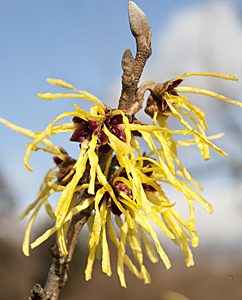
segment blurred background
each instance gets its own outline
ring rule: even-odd
[[[64,111],[72,111],[76,102],[83,109],[89,109],[89,103],[68,99],[45,101],[38,99],[37,92],[62,92],[61,88],[48,84],[45,78],[60,78],[80,89],[88,91],[113,108],[117,106],[121,88],[121,60],[124,49],[129,47],[135,55],[135,41],[130,32],[127,11],[128,1],[94,0],[51,0],[34,1],[28,0],[0,0],[0,35],[1,39],[0,58],[1,107],[0,116],[20,126],[41,132],[55,118]],[[179,149],[181,160],[191,173],[204,187],[202,194],[215,208],[211,216],[197,204],[197,228],[200,239],[199,247],[194,250],[195,266],[187,269],[180,249],[161,234],[161,242],[171,259],[173,267],[167,272],[161,262],[155,265],[147,263],[153,282],[147,286],[137,280],[126,270],[128,290],[121,289],[116,275],[115,250],[111,251],[113,276],[109,278],[100,271],[100,264],[96,262],[92,281],[84,282],[84,272],[87,254],[87,233],[84,229],[70,269],[70,278],[59,299],[128,299],[135,298],[172,300],[175,295],[166,291],[180,293],[191,300],[229,299],[238,300],[242,298],[242,185],[242,152],[241,148],[242,128],[241,108],[216,99],[188,96],[192,101],[206,112],[210,135],[225,131],[225,136],[214,143],[230,155],[223,158],[211,150],[211,160],[204,162],[196,148]],[[238,0],[230,1],[188,0],[154,1],[136,0],[137,4],[146,14],[153,33],[152,44],[153,53],[148,61],[140,82],[147,80],[163,82],[187,72],[216,72],[234,75],[239,78],[239,83],[210,78],[187,78],[185,84],[215,91],[235,100],[242,101],[242,2]],[[24,167],[23,159],[28,139],[14,132],[0,124],[1,145],[0,150],[0,279],[0,299],[28,299],[31,287],[37,282],[44,284],[50,263],[50,256],[47,249],[53,240],[48,241],[33,251],[28,259],[21,253],[21,245],[27,220],[18,221],[18,217],[29,203],[33,202],[41,182],[47,170],[53,165],[51,157],[45,153],[33,153],[29,163],[35,173],[28,172]],[[55,143],[64,147],[72,157],[77,157],[78,145],[68,143],[68,135],[53,138]],[[32,240],[52,224],[41,212],[34,225]],[[175,199],[182,214],[189,214],[185,200]],[[173,121],[169,120],[168,125],[172,126]]]

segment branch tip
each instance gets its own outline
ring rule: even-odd
[[[134,2],[130,1],[129,0],[128,7],[129,19],[131,32],[135,38],[142,38],[143,42],[145,41],[147,47],[149,47],[151,43],[151,35],[152,37],[151,29],[148,22],[147,18],[145,14]]]
[[[152,33],[145,14],[134,2],[130,1],[128,3],[128,10],[130,26],[131,31],[136,41],[136,46],[137,50],[135,58],[133,56],[129,48],[125,50],[121,62],[123,71],[122,78],[122,91],[120,96],[118,109],[123,110],[125,113],[128,112],[133,114],[142,107],[141,106],[133,103],[137,102],[137,96],[138,84],[147,60],[152,52],[151,45],[151,41]],[[140,99],[138,102],[141,103]]]

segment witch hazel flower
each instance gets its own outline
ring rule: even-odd
[[[89,112],[82,109],[75,103],[73,111],[62,113],[42,131],[36,132],[17,126],[0,117],[0,122],[31,139],[27,146],[24,161],[27,170],[32,171],[28,161],[32,152],[42,151],[51,154],[55,164],[47,172],[42,182],[36,198],[21,215],[20,219],[30,215],[24,236],[22,249],[25,255],[29,257],[30,249],[38,246],[54,234],[56,235],[56,244],[51,267],[44,292],[48,298],[58,298],[60,290],[67,280],[67,271],[82,225],[87,224],[89,232],[87,243],[89,250],[85,272],[85,280],[91,280],[95,258],[100,259],[102,271],[108,276],[112,275],[113,269],[110,258],[110,242],[115,245],[117,253],[117,262],[115,267],[121,286],[126,287],[125,268],[147,284],[151,282],[151,277],[144,263],[144,253],[154,264],[160,259],[168,270],[172,264],[160,241],[174,241],[181,249],[188,267],[194,264],[191,247],[198,247],[199,239],[196,229],[196,219],[195,202],[199,203],[207,212],[212,213],[213,209],[211,205],[200,193],[202,186],[192,177],[180,159],[178,151],[178,146],[196,145],[205,160],[210,159],[210,148],[222,156],[227,154],[214,144],[213,140],[223,135],[206,136],[207,128],[205,113],[191,102],[183,94],[191,93],[204,95],[242,106],[240,102],[234,101],[222,95],[200,88],[183,86],[187,76],[207,76],[236,81],[236,77],[230,75],[214,73],[188,73],[163,83],[148,81],[138,85],[145,64],[152,52],[151,45],[152,32],[145,14],[133,2],[129,1],[129,13],[130,29],[136,41],[136,53],[135,58],[129,48],[125,50],[121,61],[122,71],[122,90],[117,109],[112,109],[90,93],[78,89],[60,79],[48,79],[49,83],[68,89],[69,93],[52,93],[38,94],[40,99],[49,100],[64,98],[73,98],[77,100],[87,100],[93,103]],[[43,207],[54,224],[32,242],[29,235],[36,217]],[[71,141],[79,144],[79,152],[77,157],[73,158],[62,148],[50,142],[52,136],[61,133],[68,133]],[[151,118],[150,123],[145,125],[135,114],[142,108],[146,91],[150,92],[144,110]],[[176,129],[168,129],[167,118],[176,118],[179,122]],[[177,208],[177,202],[187,206],[187,217],[183,217]],[[174,201],[167,191],[167,187],[175,189],[178,195]],[[58,195],[58,204],[54,205],[52,195]],[[149,149],[148,155],[141,151],[141,145]]]
[[[56,232],[57,242],[63,254],[67,256],[66,235],[71,219],[78,213],[89,211],[88,227],[90,231],[88,242],[89,252],[85,274],[86,280],[91,279],[93,264],[96,256],[102,260],[102,269],[109,277],[112,273],[107,233],[118,251],[117,270],[122,286],[126,287],[124,264],[137,277],[147,283],[151,280],[143,261],[143,249],[152,262],[157,262],[159,256],[168,270],[172,264],[160,243],[159,238],[152,224],[155,223],[162,233],[181,247],[187,266],[194,265],[192,252],[189,246],[195,247],[200,243],[196,230],[194,201],[200,203],[210,214],[213,208],[196,190],[202,190],[201,185],[193,179],[178,157],[177,146],[197,145],[205,159],[209,159],[209,147],[223,155],[227,154],[211,142],[222,134],[211,137],[205,135],[207,128],[204,112],[192,104],[182,93],[198,93],[217,98],[242,106],[242,104],[207,90],[181,86],[185,77],[192,76],[210,76],[233,80],[238,80],[230,75],[211,73],[194,73],[183,75],[162,85],[149,82],[148,90],[150,94],[145,111],[152,117],[152,124],[145,124],[135,118],[133,108],[127,111],[111,109],[94,96],[58,79],[47,79],[51,83],[69,89],[72,93],[38,94],[41,99],[75,98],[88,100],[94,103],[89,113],[75,105],[75,110],[61,114],[41,132],[33,132],[15,125],[1,118],[0,121],[10,128],[23,134],[33,140],[27,146],[24,161],[27,169],[32,171],[29,165],[31,151],[44,151],[53,155],[55,164],[46,174],[36,199],[21,216],[21,219],[32,211],[24,236],[23,251],[25,255],[29,256],[29,243],[33,249]],[[30,233],[34,220],[43,205],[55,225],[30,244]],[[64,149],[55,145],[48,139],[52,136],[63,132],[70,133],[70,140],[80,144],[80,151],[77,159],[71,158]],[[167,185],[174,187],[188,203],[189,216],[186,221],[176,209],[176,205],[165,192]],[[171,131],[166,124],[167,117],[176,117],[183,127]],[[51,194],[59,193],[59,202],[54,210],[51,206]],[[142,154],[140,147],[141,139],[151,151],[146,155]],[[134,258],[138,264],[134,263],[126,252],[127,245],[131,248]],[[57,123],[71,117],[73,122]],[[151,245],[148,236],[154,241],[155,250]],[[174,135],[184,137],[175,142]],[[118,227],[119,233],[115,231],[114,221]],[[182,117],[187,117],[191,124]],[[133,107],[138,107],[135,102]]]
[[[90,119],[84,120],[78,117],[74,117],[72,120],[76,128],[71,137],[70,136],[70,141],[78,142],[82,143],[85,139],[90,140],[94,132],[96,132],[98,137],[99,149],[100,152],[107,152],[112,149],[107,145],[109,140],[108,136],[103,132],[103,125],[105,125],[108,130],[118,138],[125,143],[126,139],[125,134],[123,130],[124,129],[123,122],[123,117],[120,113],[113,116],[112,113],[108,113],[100,122]]]
[[[78,117],[73,117],[72,121],[77,129],[75,129],[75,130],[70,138],[70,141],[78,142],[80,143],[84,141],[85,139],[90,140],[93,133],[98,127],[98,121],[92,120],[87,120],[87,121]]]
[[[182,79],[176,79],[174,80],[168,81],[163,84],[156,84],[154,88],[148,98],[145,110],[145,112],[153,118],[154,114],[155,110],[156,111],[164,117],[170,117],[172,113],[168,105],[168,103],[164,96],[166,92],[169,95],[178,96],[178,94],[175,90],[175,88],[184,80]]]

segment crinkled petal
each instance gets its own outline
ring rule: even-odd
[[[192,87],[187,87],[181,86],[183,87],[178,87],[175,89],[177,92],[186,93],[192,93],[201,94],[209,96],[213,98],[217,98],[225,101],[230,103],[238,105],[242,107],[242,103],[237,101],[232,100],[224,96],[211,91],[206,90],[198,88]]]
[[[29,242],[31,229],[35,218],[41,207],[45,202],[47,198],[51,195],[53,191],[49,191],[43,198],[36,207],[36,208],[30,218],[27,225],[25,232],[23,244],[22,248],[23,252],[26,256],[29,256]]]
[[[95,212],[94,221],[92,229],[92,232],[90,236],[89,243],[89,247],[91,248],[96,244],[97,244],[100,238],[101,227],[102,223],[101,212],[100,214],[99,204],[103,196],[106,191],[105,187],[103,187],[97,191],[95,197],[94,201],[95,203]]]
[[[204,208],[206,210],[210,213],[214,212],[213,211],[213,209],[211,205],[212,204],[210,204],[197,192],[188,185],[187,184],[183,182],[184,188],[188,190],[191,195],[193,196],[195,200],[199,202]]]
[[[57,218],[56,223],[56,227],[59,228],[62,224],[68,211],[70,203],[76,187],[85,171],[88,158],[87,151],[87,143],[82,143],[82,148],[80,152],[79,156],[73,168],[76,169],[76,173],[74,175],[72,179],[67,185],[61,195],[57,206],[56,209],[55,214]]]
[[[121,229],[121,233],[120,242],[118,248],[118,255],[117,270],[121,285],[122,286],[126,288],[126,285],[124,273],[124,264],[125,250],[126,238],[128,230],[128,225],[127,221],[125,221],[122,226]]]
[[[175,220],[172,216],[169,211],[165,211],[167,212],[162,213],[163,218],[169,229],[172,230],[179,240],[179,242],[181,246],[186,263],[188,267],[194,265],[194,262],[192,253],[188,245],[188,244],[190,240],[184,230]]]
[[[160,113],[159,115],[157,111],[154,115],[153,120],[154,125],[156,125],[155,119],[156,121],[156,118],[160,126],[167,129],[167,131],[162,131],[165,138],[170,149],[171,149],[176,156],[177,154],[176,144],[172,135],[168,128],[167,123],[166,125],[165,119]]]
[[[226,74],[221,73],[207,72],[198,72],[196,73],[185,73],[182,75],[173,80],[174,81],[179,80],[177,79],[193,76],[205,76],[216,77],[222,79],[235,81],[239,81],[237,80],[239,79],[234,76]]]
[[[195,145],[196,143],[195,139],[191,139],[187,140],[179,140],[176,142],[176,146],[186,146]],[[217,139],[224,136],[225,134],[223,131],[222,133],[210,136],[207,136],[207,139],[210,140]]]
[[[168,270],[171,266],[171,264],[168,257],[167,256],[161,246],[156,233],[148,218],[143,214],[139,211],[135,211],[137,212],[133,212],[133,217],[137,223],[139,225],[148,233],[150,234],[156,246],[157,252],[159,253],[160,257]]]
[[[112,226],[111,221],[111,211],[109,210],[107,215],[107,219],[108,231],[110,238],[117,248],[118,249],[119,249],[119,245],[120,243]],[[126,253],[124,257],[124,262],[132,273],[137,277],[137,278],[142,279],[140,272],[137,270],[136,266],[135,266],[127,255]]]
[[[209,146],[217,152],[222,155],[227,155],[224,151],[219,148],[212,143],[206,138],[204,137],[190,126],[182,117],[175,109],[172,105],[168,103],[169,106],[171,110],[173,115],[177,118],[178,118],[181,123],[186,127],[191,130],[195,137],[196,135],[201,141]]]
[[[63,227],[65,226],[61,226],[57,231],[57,244],[59,244],[61,252],[65,255],[69,254],[68,253],[65,242],[65,234],[64,229]]]
[[[89,146],[88,153],[89,162],[91,167],[90,170],[90,179],[88,191],[89,194],[95,194],[95,187],[96,175],[96,171],[99,160],[97,155],[95,151],[97,143],[97,136],[93,134],[92,138],[88,146]]]
[[[150,243],[141,226],[139,224],[139,229],[143,243],[146,251],[147,255],[152,263],[154,263],[158,262],[158,258],[154,250],[150,244]]]
[[[147,270],[143,264],[143,255],[140,241],[139,240],[136,229],[133,229],[128,231],[128,238],[129,244],[134,254],[134,256],[136,260],[139,264],[140,268],[140,272],[143,278],[145,284],[147,284],[151,282],[151,279],[149,274]]]
[[[58,79],[51,79],[49,78],[46,80],[52,84],[59,85],[65,88],[67,88],[79,93],[83,95],[77,95],[82,97],[80,98],[86,99],[93,102],[99,106],[104,110],[106,108],[104,104],[94,96],[91,94],[85,91],[75,89],[72,85],[67,83],[62,80]],[[38,95],[42,100],[41,96],[46,94],[38,94]],[[67,95],[69,94],[65,94],[63,95]],[[51,99],[55,99],[57,98],[53,98]],[[48,94],[50,94],[49,92]],[[70,95],[72,95],[71,93]],[[75,93],[74,95],[76,95]],[[49,99],[48,97],[47,99]]]

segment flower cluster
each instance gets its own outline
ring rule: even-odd
[[[108,145],[109,137],[103,132],[103,125],[105,125],[109,131],[122,141],[125,142],[126,140],[125,134],[123,130],[122,131],[123,118],[121,114],[113,114],[111,113],[106,115],[103,119],[101,124],[97,121],[89,119],[85,120],[75,116],[72,120],[77,128],[73,133],[69,141],[82,142],[85,140],[91,140],[92,134],[98,130],[97,136],[99,143],[99,152],[103,153],[111,151],[111,149]]]
[[[162,85],[162,90],[157,94],[151,92],[145,110],[152,118],[154,124],[148,125],[131,118],[120,110],[112,110],[92,95],[84,91],[80,91],[61,80],[47,79],[51,83],[72,90],[72,93],[44,94],[37,95],[42,99],[73,98],[87,99],[95,104],[88,113],[75,104],[75,111],[61,114],[42,132],[35,133],[12,124],[1,118],[0,122],[34,140],[28,144],[24,160],[27,169],[31,171],[28,161],[32,151],[43,150],[54,155],[55,166],[48,171],[44,179],[35,202],[30,205],[20,218],[24,217],[33,209],[24,237],[23,248],[24,255],[29,255],[29,242],[30,232],[34,219],[43,204],[46,208],[47,212],[55,224],[31,244],[32,248],[36,247],[57,231],[57,241],[63,254],[68,254],[65,242],[65,236],[73,216],[89,208],[91,215],[88,220],[89,234],[88,245],[90,250],[85,273],[87,281],[92,277],[92,267],[96,256],[100,252],[103,272],[110,276],[111,270],[109,248],[107,240],[107,231],[118,252],[117,270],[122,286],[126,287],[124,272],[124,264],[139,278],[146,283],[150,283],[150,276],[143,262],[142,242],[148,256],[153,263],[158,261],[157,253],[169,270],[171,265],[168,257],[162,247],[152,223],[156,224],[166,236],[180,245],[188,267],[194,264],[192,253],[189,247],[190,242],[193,247],[197,246],[199,241],[196,231],[194,201],[199,202],[210,214],[213,207],[196,191],[202,189],[199,183],[194,180],[178,158],[177,147],[196,144],[205,160],[210,158],[209,147],[223,155],[227,154],[210,141],[222,135],[207,137],[205,132],[207,128],[204,112],[195,106],[184,96],[179,93],[198,93],[221,99],[242,106],[242,104],[210,91],[196,88],[179,86],[186,76],[212,76],[232,80],[237,80],[234,76],[212,73],[194,73],[183,75]],[[80,153],[76,160],[70,157],[65,150],[54,145],[49,139],[52,135],[70,131],[70,140],[80,144]],[[166,195],[164,187],[167,183],[187,198],[189,210],[189,217],[186,221],[175,208],[175,203]],[[183,129],[169,130],[165,120],[170,116],[177,118],[183,126]],[[49,198],[52,193],[60,193],[58,205],[53,212]],[[147,156],[141,152],[139,139],[143,139],[151,151]],[[131,249],[139,267],[134,264],[126,252],[126,243]],[[193,137],[189,139],[175,141],[173,134]],[[66,117],[72,117],[72,123],[55,124]],[[120,233],[115,232],[113,222],[117,223]],[[156,251],[153,248],[147,234],[152,238]],[[79,201],[80,193],[85,196]],[[44,147],[37,146],[41,141]],[[185,121],[184,116],[192,122]]]

